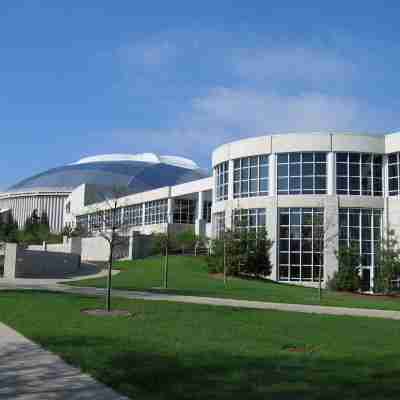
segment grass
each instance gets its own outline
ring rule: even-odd
[[[188,295],[253,300],[271,302],[302,304],[320,304],[317,289],[284,284],[279,284],[275,282],[235,278],[229,278],[226,288],[222,279],[208,274],[204,259],[191,257],[177,256],[171,256],[169,264],[169,286],[168,293]],[[157,289],[161,284],[161,262],[158,256],[141,260],[115,262],[115,268],[121,269],[121,273],[113,277],[112,285],[114,289],[137,290],[147,290],[159,292],[163,292],[163,289]],[[392,310],[400,310],[400,297],[373,296],[324,291],[322,305],[331,306]],[[78,286],[84,286],[105,287],[106,283],[105,277],[80,281],[72,284]]]
[[[20,292],[0,292],[0,320],[64,358],[68,362],[77,366],[118,391],[131,397],[145,400],[182,399],[322,399],[398,399],[400,395],[398,380],[400,372],[400,325],[398,321],[316,315],[270,311],[242,310],[233,308],[156,302],[113,300],[114,307],[126,309],[134,314],[133,318],[120,317],[108,318],[82,315],[80,309],[100,307],[100,299],[72,295],[38,292]]]

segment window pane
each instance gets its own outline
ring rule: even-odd
[[[314,168],[312,163],[308,163],[304,164],[303,162],[302,166],[303,170],[302,169],[303,176],[308,175],[313,175]]]
[[[278,154],[277,158],[277,162],[280,163],[288,163],[288,153],[280,153],[282,154]]]
[[[348,164],[342,163],[338,163],[337,166],[337,175],[343,175],[347,176],[348,174]]]
[[[300,176],[300,168],[301,168],[299,163],[294,163],[296,164],[290,164],[290,175],[293,176]]]

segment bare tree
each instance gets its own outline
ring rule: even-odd
[[[116,250],[125,244],[127,240],[127,233],[129,225],[123,218],[120,200],[123,196],[127,194],[127,189],[115,186],[108,190],[102,190],[95,192],[103,201],[100,209],[93,211],[98,213],[98,223],[100,226],[100,231],[99,235],[106,240],[109,246],[109,253],[107,267],[108,266],[106,296],[106,311],[111,312],[111,299],[112,277],[112,265],[116,254]]]

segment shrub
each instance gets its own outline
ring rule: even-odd
[[[333,290],[354,292],[360,289],[360,279],[359,274],[360,258],[358,249],[355,247],[340,247],[336,254],[338,262],[338,270],[328,282],[328,287]]]
[[[398,277],[400,273],[400,252],[399,245],[393,230],[389,230],[386,235],[386,238],[382,239],[377,250],[376,259],[375,257],[376,270],[374,276],[374,292],[389,293],[392,289],[392,281]]]
[[[175,235],[175,241],[177,246],[181,249],[193,249],[198,239],[195,233],[191,230],[186,230],[180,232]]]

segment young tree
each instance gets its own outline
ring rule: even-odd
[[[353,292],[358,290],[360,287],[360,278],[359,274],[360,264],[360,258],[359,249],[354,246],[346,247],[348,246],[340,246],[336,254],[338,262],[338,271],[334,275],[329,283],[330,287],[335,290],[342,291],[349,291]]]
[[[153,237],[153,250],[156,254],[160,254],[161,256],[162,288],[167,289],[168,287],[168,275],[169,257],[169,253],[176,245],[176,239],[174,235],[169,231],[169,225],[167,224],[166,232],[162,233],[154,234]]]
[[[383,237],[376,252],[375,261],[376,269],[374,277],[374,291],[388,294],[392,289],[392,281],[399,277],[400,271],[400,250],[398,241],[393,230],[389,229],[384,239]]]
[[[109,191],[99,191],[95,194],[104,200],[103,204],[105,209],[100,210],[100,225],[105,228],[100,231],[100,236],[104,238],[108,244],[109,248],[107,282],[106,293],[106,311],[111,312],[111,299],[112,277],[112,266],[116,251],[119,247],[126,243],[126,236],[128,225],[122,220],[120,204],[119,203],[121,197],[127,194],[127,188],[114,186]]]

